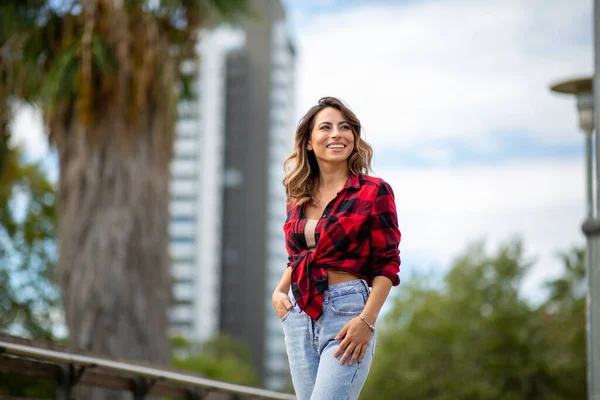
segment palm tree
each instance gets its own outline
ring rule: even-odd
[[[170,284],[168,250],[168,183],[178,97],[182,87],[181,63],[193,56],[198,30],[216,16],[234,17],[244,12],[246,2],[242,0],[3,0],[0,6],[0,124],[4,135],[13,101],[25,101],[40,106],[51,141],[59,153],[58,216],[59,245],[58,276],[71,345],[124,358],[160,363],[168,362],[167,311],[170,301]]]

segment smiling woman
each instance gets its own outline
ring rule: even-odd
[[[349,123],[346,121],[342,112],[334,108],[326,108],[319,113],[315,119],[314,124],[316,128],[311,132],[311,136],[307,144],[307,150],[312,151],[315,158],[320,161],[319,169],[324,168],[335,168],[337,163],[341,162],[345,162],[354,149],[354,139],[352,130]]]
[[[400,238],[393,191],[384,180],[369,175],[372,149],[361,137],[361,124],[353,112],[337,98],[325,97],[307,112],[297,128],[294,152],[285,162],[288,172],[284,180],[287,196],[287,217],[284,228],[289,259],[288,266],[272,296],[274,308],[282,322],[293,383],[298,400],[357,399],[368,374],[375,348],[375,322],[392,286],[399,285],[399,247]]]
[[[319,178],[319,172],[321,168],[329,168],[328,160],[321,158],[323,162],[319,164],[317,160],[319,156],[323,156],[324,152],[319,150],[315,153],[312,148],[314,142],[319,148],[319,140],[325,140],[328,145],[335,141],[327,142],[327,138],[331,131],[339,136],[333,136],[337,141],[337,145],[348,146],[342,153],[345,155],[344,162],[352,174],[368,173],[371,169],[370,165],[373,153],[370,145],[363,140],[360,135],[362,129],[361,124],[355,114],[338,99],[327,97],[320,100],[318,105],[311,108],[302,119],[298,127],[294,152],[284,163],[287,171],[284,184],[288,198],[294,198],[300,205],[315,197],[316,183]]]

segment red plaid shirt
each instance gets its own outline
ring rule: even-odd
[[[379,178],[369,176],[350,174],[344,187],[327,206],[315,229],[316,248],[312,251],[308,250],[304,233],[306,221],[303,205],[295,206],[288,202],[287,207],[287,217],[284,227],[286,246],[289,256],[288,267],[292,268],[291,281],[293,295],[300,308],[314,319],[318,319],[322,313],[323,293],[328,287],[326,269],[349,272],[366,280],[370,286],[374,278],[381,275],[390,279],[395,287],[400,281],[398,276],[400,263],[399,246],[401,235],[399,230],[393,191],[389,184]]]

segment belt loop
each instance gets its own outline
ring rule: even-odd
[[[368,293],[370,293],[369,287],[366,281],[367,280],[361,279],[361,281],[367,292]]]

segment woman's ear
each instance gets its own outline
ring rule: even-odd
[[[312,146],[309,141],[307,145],[307,150],[310,151],[314,150],[312,148]]]

